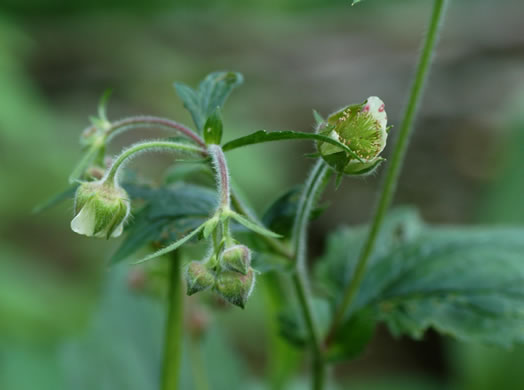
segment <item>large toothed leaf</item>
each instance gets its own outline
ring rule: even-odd
[[[221,108],[234,88],[243,83],[243,77],[240,73],[234,72],[214,72],[210,74],[201,82],[196,90],[182,83],[175,83],[175,88],[177,93],[184,103],[185,108],[189,111],[199,131],[203,130],[205,122],[213,113],[217,108]]]
[[[376,320],[385,321],[395,335],[406,334],[418,340],[430,326],[441,333],[466,341],[507,346],[524,341],[524,228],[450,227],[419,227],[418,232],[411,228],[411,234],[402,233],[398,239],[390,217],[388,226],[382,233],[393,240],[379,247],[372,259],[351,310],[354,313],[365,309],[373,311]],[[327,254],[321,259],[320,274],[337,302],[336,286],[351,278],[363,235],[363,228],[351,229],[346,228],[335,233],[329,240]],[[409,225],[404,222],[399,225],[401,233]]]
[[[260,130],[251,134],[228,142],[223,145],[223,150],[226,151],[249,145],[274,141],[293,140],[313,140],[325,142],[338,147],[346,152],[351,156],[359,161],[363,161],[353,152],[353,150],[346,145],[336,140],[325,135],[314,133],[310,133],[291,131],[275,131],[269,132],[265,130]]]

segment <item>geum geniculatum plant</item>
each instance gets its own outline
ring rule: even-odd
[[[327,365],[357,357],[369,341],[378,322],[385,322],[393,334],[420,338],[429,327],[464,341],[507,346],[524,340],[524,230],[520,228],[454,227],[436,227],[423,223],[412,208],[397,209],[386,215],[391,203],[436,44],[447,1],[435,0],[428,30],[396,142],[388,162],[381,156],[386,146],[389,130],[384,102],[375,96],[342,108],[324,118],[315,111],[315,132],[279,131],[260,131],[223,143],[223,124],[220,111],[230,92],[244,81],[238,72],[212,72],[194,89],[182,83],[175,83],[175,89],[193,118],[195,130],[167,118],[139,116],[109,122],[105,111],[106,97],[102,100],[98,115],[80,137],[87,151],[70,177],[76,195],[71,228],[81,235],[106,238],[127,234],[112,260],[117,262],[129,257],[147,245],[157,249],[135,263],[143,263],[146,280],[159,284],[168,297],[168,308],[161,389],[176,389],[180,384],[180,357],[183,333],[183,303],[181,281],[184,277],[188,296],[208,290],[233,305],[244,308],[254,290],[256,279],[265,273],[280,275],[268,283],[284,310],[273,317],[279,318],[279,334],[293,344],[310,352],[313,389],[325,389]],[[263,217],[259,218],[241,197],[230,176],[225,152],[254,144],[286,140],[309,140],[313,143],[315,163],[300,190],[294,189],[276,200]],[[307,228],[323,191],[333,177],[339,187],[344,176],[356,177],[376,173],[382,163],[387,167],[376,210],[369,225],[338,229],[327,237],[326,253],[314,263],[311,273],[307,256]],[[127,162],[143,152],[173,152],[177,160],[160,186],[152,186],[124,167]],[[126,148],[115,158],[106,157],[107,145],[115,135],[136,128],[158,127],[172,131],[170,137],[139,142]],[[196,179],[202,173],[213,179],[215,189]],[[168,269],[150,267],[168,255]],[[293,287],[294,298],[281,293],[286,283]],[[269,351],[270,359],[285,361],[276,351]],[[204,247],[194,259],[195,242]],[[287,382],[280,379],[273,386],[280,388]]]

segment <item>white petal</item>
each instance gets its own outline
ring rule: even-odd
[[[92,236],[94,232],[95,224],[95,214],[90,210],[89,206],[89,201],[80,211],[74,218],[71,222],[71,229],[76,233],[88,236]]]
[[[381,129],[385,131],[387,126],[387,116],[384,103],[381,99],[375,96],[372,96],[367,99],[366,103],[363,108],[363,111],[369,112],[379,123]]]

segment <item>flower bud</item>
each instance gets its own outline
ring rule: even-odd
[[[196,293],[207,289],[214,285],[215,281],[215,277],[207,268],[203,263],[197,261],[193,261],[186,267],[185,277],[187,284],[187,295],[192,295]]]
[[[323,142],[318,143],[319,152],[324,160],[338,171],[347,174],[366,174],[372,172],[380,163],[383,159],[379,156],[385,147],[387,138],[387,117],[382,100],[374,96],[369,98],[362,104],[349,106],[329,116],[327,121],[323,123],[319,133],[330,137],[348,146],[359,157],[361,161],[350,155],[337,146]]]
[[[255,281],[255,275],[254,271],[251,267],[245,276],[236,272],[228,271],[223,271],[218,277],[215,286],[215,288],[220,295],[231,304],[244,308],[247,301],[254,287]]]
[[[75,216],[71,223],[72,230],[77,233],[89,236],[107,238],[120,236],[123,231],[123,227],[126,220],[130,213],[130,202],[127,193],[121,188],[111,183],[99,181],[93,182],[84,182],[78,188],[76,193],[74,210]]]
[[[224,250],[222,257],[222,264],[226,269],[240,273],[244,275],[248,273],[251,261],[251,253],[248,247],[241,245],[234,245]]]

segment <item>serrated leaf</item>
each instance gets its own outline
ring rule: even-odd
[[[233,211],[229,211],[228,215],[232,218],[237,222],[256,233],[266,236],[276,238],[281,238],[282,236],[272,231],[257,223],[252,221],[241,215]]]
[[[219,106],[213,112],[207,119],[204,126],[203,133],[206,144],[220,144],[222,138],[223,128],[222,120]]]
[[[189,111],[199,131],[203,130],[205,122],[217,108],[221,108],[234,88],[243,83],[243,77],[240,73],[234,72],[213,72],[207,76],[199,85],[198,89],[195,90],[183,83],[175,83],[175,88],[177,93],[184,103],[185,108]]]
[[[346,145],[332,138],[325,135],[314,133],[310,133],[291,131],[278,131],[268,132],[265,130],[259,130],[249,135],[230,141],[223,145],[222,150],[227,151],[232,150],[244,146],[267,142],[289,140],[315,140],[320,141],[334,145],[342,149],[358,161],[362,162],[362,160]]]
[[[524,342],[524,232],[524,228],[446,227],[425,227],[418,236],[410,240],[404,240],[388,249],[382,248],[373,258],[351,309],[354,312],[367,308],[375,311],[377,319],[384,320],[395,335],[406,334],[414,338],[420,338],[429,327],[464,341],[510,346],[513,342]],[[339,271],[351,274],[356,258],[348,253],[359,252],[355,245],[358,232],[347,230],[336,233],[338,237],[328,245],[332,251],[323,261],[339,261]],[[345,269],[340,270],[343,261],[352,263]],[[326,258],[332,256],[340,256],[345,252],[344,259]]]

